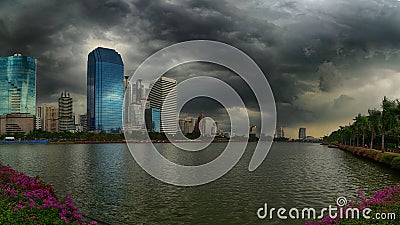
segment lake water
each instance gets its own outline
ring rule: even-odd
[[[354,200],[360,187],[370,193],[374,190],[400,183],[400,173],[380,164],[364,159],[357,158],[349,153],[317,144],[299,143],[274,143],[266,159],[260,167],[250,173],[247,168],[252,155],[255,143],[249,143],[244,155],[237,165],[226,175],[212,183],[195,187],[178,187],[162,183],[149,175],[137,165],[125,144],[71,145],[0,145],[0,161],[4,164],[9,164],[15,169],[31,176],[40,175],[44,181],[52,184],[60,195],[67,194],[72,196],[75,205],[79,207],[82,214],[112,224],[301,224],[305,221],[293,220],[261,220],[256,216],[257,209],[268,203],[269,207],[299,208],[312,207],[319,209],[335,204],[337,197],[343,196],[350,200]],[[199,163],[203,163],[217,156],[224,149],[225,143],[212,143],[208,149],[194,158]],[[159,151],[174,161],[184,161],[188,158],[193,162],[193,154],[168,154],[177,150],[170,144],[157,144]]]

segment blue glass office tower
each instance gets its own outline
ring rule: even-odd
[[[145,109],[145,119],[146,127],[149,132],[156,132],[160,133],[161,131],[161,110],[157,108],[148,108],[150,109]]]
[[[14,56],[0,57],[0,115],[15,113],[28,113],[32,115],[36,115],[36,59],[28,56],[23,56],[20,54],[15,54]]]
[[[121,131],[122,127],[122,113],[124,90],[124,65],[121,57],[115,50],[99,47],[89,53],[87,67],[87,113],[88,127],[90,131],[113,133]]]

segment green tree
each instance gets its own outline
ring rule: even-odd
[[[374,140],[374,138],[377,134],[381,128],[381,112],[378,110],[374,109],[372,110],[368,110],[369,116],[370,125],[371,131],[370,148],[372,149]]]
[[[381,147],[381,151],[385,153],[385,134],[390,133],[395,128],[398,123],[397,107],[396,102],[389,99],[385,96],[382,102],[382,120],[381,118],[382,123],[381,128],[382,126],[381,138],[382,136]]]
[[[359,113],[357,117],[354,119],[357,127],[362,136],[362,145],[364,148],[365,144],[365,136],[366,132],[370,129],[370,124],[369,120],[367,116],[364,116]],[[357,145],[358,147],[358,142]]]

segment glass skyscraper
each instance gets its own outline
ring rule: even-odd
[[[150,108],[145,110],[146,127],[149,132],[155,132],[160,133],[161,131],[161,110],[157,108]]]
[[[121,57],[116,50],[99,47],[89,53],[87,67],[87,110],[88,130],[93,131],[113,133],[121,131],[122,127],[122,112],[124,93],[124,65]]]
[[[0,57],[0,115],[15,113],[28,113],[32,115],[36,115],[36,59],[28,56],[23,56],[20,54],[15,54],[14,56]]]
[[[165,77],[161,77],[156,81],[151,84],[151,90],[149,94],[150,108],[156,108],[161,110],[161,124],[160,131],[161,133],[176,134],[178,125],[177,112],[176,113],[177,107],[177,95],[176,91],[177,81],[173,79]],[[166,97],[169,95],[169,98]]]

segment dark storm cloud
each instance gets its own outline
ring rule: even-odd
[[[273,90],[278,107],[278,122],[287,126],[326,120],[336,121],[348,117],[369,106],[363,101],[352,110],[345,110],[346,104],[356,104],[357,97],[377,97],[385,93],[378,94],[370,89],[370,81],[379,79],[379,74],[384,73],[389,77],[400,71],[400,25],[400,7],[398,1],[383,0],[347,1],[221,1],[201,0],[185,1],[171,0],[97,1],[93,0],[75,1],[9,1],[0,2],[0,55],[9,55],[15,52],[20,52],[38,59],[38,102],[55,102],[60,91],[69,90],[78,102],[78,114],[85,111],[86,60],[88,52],[98,46],[111,47],[120,52],[125,63],[125,74],[131,74],[143,60],[156,51],[171,44],[183,41],[197,39],[208,39],[220,41],[233,45],[251,56],[264,72]],[[258,110],[254,95],[233,73],[221,68],[193,65],[169,74],[181,80],[191,74],[211,74],[227,81],[238,89],[250,110]],[[337,107],[342,114],[331,113]],[[400,94],[391,89],[384,89],[392,91],[388,95]],[[343,96],[354,100],[346,102]],[[374,82],[383,86],[387,84],[380,82]]]
[[[96,1],[68,2],[70,1],[24,1],[16,2],[10,1],[9,3],[3,2],[3,6],[1,10],[0,25],[0,47],[2,55],[9,55],[18,52],[35,57],[38,61],[37,92],[39,102],[51,102],[55,100],[54,96],[59,94],[62,90],[67,90],[73,93],[85,94],[85,77],[86,71],[82,70],[85,64],[87,52],[82,52],[80,45],[84,43],[91,34],[99,34],[101,30],[105,30],[119,23],[123,20],[125,14],[129,12],[128,4],[117,1],[110,1],[103,3]]]

